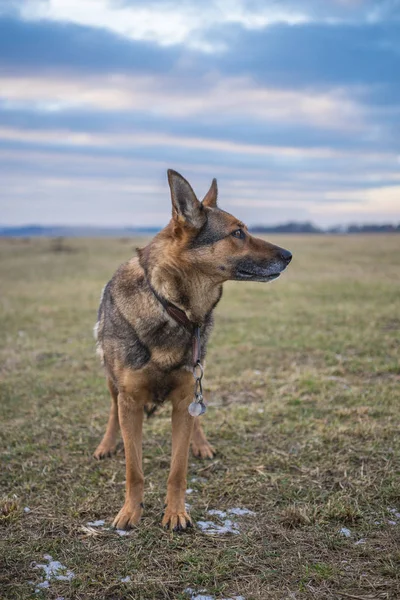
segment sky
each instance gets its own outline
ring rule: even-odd
[[[0,225],[91,225],[105,227],[162,226],[168,222],[171,211],[166,169],[172,167],[188,179],[201,200],[215,176],[219,182],[219,205],[250,225],[270,225],[292,221],[310,221],[322,227],[338,224],[400,222],[400,0],[213,0],[200,2],[193,0],[0,0]]]

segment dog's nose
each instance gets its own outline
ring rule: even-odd
[[[288,264],[289,264],[292,259],[292,255],[290,251],[283,249],[280,251],[280,255],[283,260]]]

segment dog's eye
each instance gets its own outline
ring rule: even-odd
[[[238,229],[231,233],[232,236],[237,238],[239,239],[243,239],[245,238],[245,234],[243,230],[242,229]]]

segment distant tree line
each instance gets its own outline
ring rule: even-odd
[[[78,237],[112,237],[150,235],[157,233],[161,228],[157,227],[139,227],[113,228],[82,226],[51,226],[29,225],[18,227],[0,227],[0,237],[48,237],[55,238]],[[251,232],[264,234],[272,233],[295,234],[347,234],[370,233],[400,233],[400,224],[361,224],[340,225],[327,228],[322,228],[317,226],[310,222],[292,222],[272,226],[264,225],[249,226]]]
[[[318,227],[310,222],[288,222],[288,223],[272,226],[260,225],[250,227],[250,230],[255,233],[285,233],[322,234],[326,233],[335,234],[377,233],[400,233],[400,224],[359,224],[341,225],[324,228]]]

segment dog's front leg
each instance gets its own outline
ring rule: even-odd
[[[143,500],[144,478],[142,468],[142,435],[143,415],[144,411],[143,406],[143,401],[125,393],[119,393],[118,398],[118,410],[119,420],[125,448],[126,468],[126,495],[124,505],[116,517],[113,522],[113,527],[120,529],[128,529],[137,524],[141,517],[143,509]]]
[[[185,384],[181,386],[173,392],[171,399],[172,403],[172,450],[171,467],[167,485],[166,507],[162,523],[163,526],[175,531],[184,530],[192,525],[191,520],[185,508],[185,495],[187,484],[188,452],[194,424],[194,418],[188,413],[188,407],[193,397],[193,380],[191,374],[190,377],[185,379]]]

